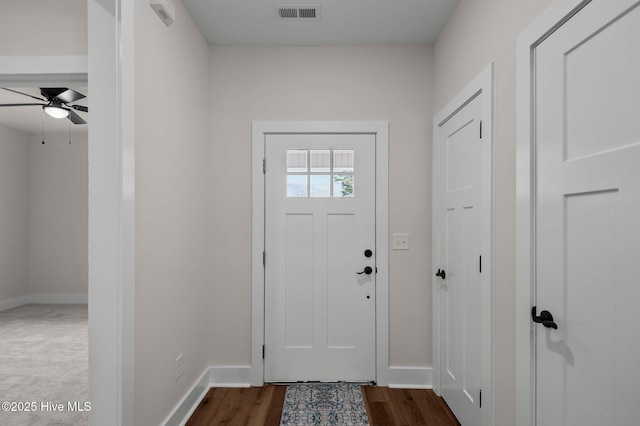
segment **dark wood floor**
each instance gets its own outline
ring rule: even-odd
[[[271,386],[244,388],[211,388],[186,424],[186,426],[233,425],[270,425],[279,426],[287,386]]]
[[[268,385],[263,387],[241,388],[211,388],[187,423],[186,426],[203,426],[218,425],[279,426],[287,386]],[[371,426],[460,426],[442,399],[436,396],[432,390],[421,390],[394,389],[372,386],[363,386],[362,391]]]
[[[407,425],[432,426],[459,426],[458,422],[442,398],[438,397],[433,390],[419,389],[392,389],[384,387],[368,386],[363,386],[362,390],[366,408],[371,426],[403,426]]]

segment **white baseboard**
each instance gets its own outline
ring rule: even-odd
[[[250,366],[212,366],[207,368],[185,396],[168,417],[163,424],[166,426],[184,426],[205,396],[208,390],[212,387],[250,387]]]
[[[433,373],[431,367],[389,367],[388,371],[389,383],[389,388],[423,389],[432,389],[433,385]]]
[[[21,306],[28,303],[28,296],[22,296],[14,298],[0,301],[0,311],[2,311],[10,309]]]
[[[88,304],[88,294],[34,294],[28,296],[28,303],[39,304]]]
[[[211,386],[210,385],[209,370],[207,367],[200,377],[194,384],[191,389],[176,406],[176,407],[163,424],[166,426],[184,426],[203,399]]]
[[[88,304],[88,294],[35,294],[33,295],[27,295],[0,301],[0,312],[27,304]]]
[[[251,387],[251,366],[212,366],[209,368],[210,376],[210,382],[212,387]]]

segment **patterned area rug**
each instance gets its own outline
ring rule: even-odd
[[[309,425],[318,426],[364,426],[369,424],[360,385],[356,384],[294,384],[287,387],[280,426],[305,426]]]

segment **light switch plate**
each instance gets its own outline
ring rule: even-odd
[[[393,236],[393,244],[392,246],[393,250],[409,250],[409,234],[407,233],[394,233]]]

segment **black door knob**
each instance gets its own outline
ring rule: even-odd
[[[370,266],[366,266],[363,271],[359,272],[356,273],[359,274],[365,274],[370,275],[373,271],[373,270]]]
[[[534,306],[531,313],[532,319],[535,323],[539,323],[543,324],[546,328],[550,328],[557,329],[557,325],[554,321],[552,314],[546,310],[541,311],[539,317],[536,313],[536,306]]]
[[[441,270],[439,268],[435,275],[442,278],[443,279],[445,279],[446,278],[446,274],[444,270]]]

